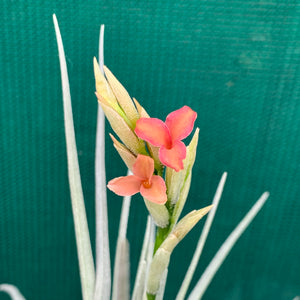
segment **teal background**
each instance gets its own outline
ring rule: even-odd
[[[208,205],[211,201],[222,172],[227,170],[229,174],[224,193],[192,284],[194,285],[222,242],[263,192],[269,189],[271,196],[264,208],[236,245],[214,279],[203,299],[291,299],[300,294],[300,240],[300,171],[300,2],[267,0],[153,1],[16,1],[2,0],[0,4],[0,148],[0,282],[16,284],[28,300],[41,299],[81,299],[77,259],[68,183],[63,125],[62,96],[58,54],[51,14],[56,13],[59,22],[67,58],[80,166],[91,237],[94,247],[94,157],[97,102],[95,97],[92,58],[98,54],[99,25],[105,23],[105,62],[132,95],[137,98],[152,116],[164,119],[168,113],[187,104],[199,113],[196,125],[201,128],[197,157],[190,194],[185,212]],[[175,250],[170,267],[165,299],[174,299],[190,260],[203,223],[203,220]],[[146,210],[140,197],[136,195],[132,204],[128,235],[131,251],[133,282],[145,224]],[[122,199],[108,191],[109,226],[112,258],[114,254]],[[126,170],[107,137],[106,154],[108,179],[125,174]],[[0,300],[10,298],[0,293]]]

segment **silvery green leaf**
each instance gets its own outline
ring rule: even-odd
[[[118,300],[120,299],[125,300],[129,300],[130,294],[130,269],[129,248],[129,244],[127,239],[125,238],[120,241],[118,245],[118,252],[117,261],[115,261],[114,276],[113,288],[112,299]]]
[[[203,248],[208,234],[218,206],[223,190],[227,176],[227,172],[223,173],[222,177],[218,186],[212,203],[213,206],[209,213],[208,212],[208,217],[207,217],[201,234],[194,254],[190,265],[184,279],[180,289],[176,297],[176,300],[182,300],[184,299],[192,278],[199,261],[201,253]]]
[[[228,237],[222,245],[206,269],[192,291],[187,300],[200,300],[205,292],[211,281],[216,273],[235,244],[239,238],[250,224],[254,218],[261,209],[265,203],[269,196],[269,192],[265,192],[258,200],[237,226]]]
[[[146,278],[147,268],[147,253],[150,242],[151,234],[151,223],[152,221],[150,216],[148,216],[146,228],[144,236],[144,239],[141,252],[139,263],[136,275],[135,283],[133,291],[132,300],[138,300],[142,299],[145,291]]]
[[[87,221],[83,196],[78,160],[73,121],[68,75],[62,40],[57,20],[55,15],[53,15],[53,19],[56,35],[58,47],[60,65],[62,82],[64,112],[65,130],[68,164],[68,172],[72,207],[75,230],[78,256],[81,282],[83,299],[88,300],[93,299],[95,276],[95,272]]]
[[[94,300],[109,300],[111,292],[111,270],[110,261],[109,242],[108,225],[107,206],[105,160],[105,117],[100,105],[98,105],[96,141],[95,166],[95,200],[96,222],[96,276],[95,283]],[[101,25],[99,43],[99,52],[100,70],[103,70],[103,64],[104,60],[103,53],[104,25]]]
[[[0,284],[0,292],[4,292],[8,294],[11,298],[13,300],[26,300],[22,294],[20,292],[16,286],[9,284]]]
[[[129,246],[128,242],[126,238],[128,221],[131,201],[131,196],[124,196],[123,202],[120,221],[119,228],[119,232],[117,242],[115,259],[114,268],[113,285],[112,298],[114,300],[124,299],[125,300],[129,299],[129,289],[130,291],[129,284],[130,275],[129,264]],[[131,174],[129,170],[127,175]]]

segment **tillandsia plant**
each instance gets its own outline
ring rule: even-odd
[[[109,181],[107,187],[118,195],[123,196],[130,196],[140,193],[150,214],[156,225],[156,235],[152,254],[150,248],[150,257],[146,276],[139,278],[144,282],[136,282],[136,286],[144,285],[138,296],[133,292],[133,299],[151,299],[162,298],[170,257],[175,247],[196,224],[205,215],[212,209],[213,205],[190,212],[179,221],[180,216],[188,196],[192,175],[192,170],[195,160],[198,142],[199,128],[196,129],[190,143],[187,147],[182,141],[192,133],[197,115],[190,107],[185,106],[169,114],[164,122],[156,118],[151,118],[141,104],[135,99],[130,97],[126,90],[107,67],[103,66],[103,59],[100,54],[100,67],[94,57],[94,70],[96,82],[96,96],[112,128],[120,140],[111,135],[114,146],[130,171],[129,175],[116,178]],[[177,299],[184,299],[194,268],[192,264],[181,289],[178,294]],[[215,199],[219,199],[227,174],[224,173]],[[201,252],[206,235],[204,231],[203,238],[200,242],[198,249]],[[196,250],[194,258],[198,261],[200,253]],[[197,299],[201,297],[201,292],[195,294]],[[265,193],[263,201],[268,197]]]
[[[76,146],[67,67],[62,40],[56,16],[53,16],[59,55],[62,83],[65,131],[67,150],[69,182],[81,281],[82,299],[87,300],[163,300],[171,254],[177,245],[202,217],[208,214],[191,261],[175,300],[181,300],[185,298],[201,254],[217,209],[227,177],[226,171],[222,176],[211,205],[191,212],[181,218],[182,211],[187,199],[192,177],[192,169],[195,161],[198,141],[199,129],[195,129],[190,143],[186,146],[183,140],[192,133],[197,115],[191,108],[185,105],[168,115],[165,121],[150,117],[137,100],[130,97],[126,90],[104,64],[103,46],[104,26],[101,26],[99,44],[99,65],[94,58],[94,68],[96,83],[96,94],[99,104],[96,139],[95,173],[96,235],[96,260],[94,264],[82,190]],[[266,191],[254,205],[224,242],[186,299],[191,300],[201,299],[214,276],[236,242],[263,206],[269,195]],[[140,193],[149,212],[140,258],[133,290],[131,294],[129,280],[130,276],[129,243],[126,237],[131,196]],[[111,278],[110,254],[109,248],[106,186],[117,194],[124,197],[120,221],[112,283]],[[104,113],[117,137],[110,135],[114,146],[129,170],[127,175],[113,179],[106,183],[105,168],[105,122]],[[9,284],[1,284],[0,291],[6,292],[13,300],[25,300],[17,288]]]

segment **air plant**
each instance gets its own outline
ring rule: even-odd
[[[96,82],[96,95],[99,103],[97,123],[95,165],[96,237],[96,259],[94,264],[82,190],[75,138],[68,75],[62,40],[56,17],[53,15],[59,55],[62,83],[65,131],[67,150],[69,180],[81,281],[82,296],[84,300],[128,300],[163,300],[164,293],[168,272],[168,268],[173,250],[197,223],[202,218],[208,214],[191,262],[175,300],[187,299],[192,300],[201,299],[214,276],[236,242],[263,206],[269,195],[268,191],[263,194],[224,242],[188,296],[187,292],[199,260],[220,200],[227,176],[226,171],[222,176],[211,205],[191,212],[181,217],[182,211],[187,199],[192,177],[192,170],[196,157],[199,129],[196,129],[188,146],[182,141],[192,133],[197,113],[187,106],[170,113],[164,122],[156,118],[151,118],[138,101],[130,97],[126,90],[104,64],[103,46],[104,36],[104,25],[101,26],[99,44],[99,64],[94,58],[94,70]],[[140,192],[149,214],[132,294],[130,292],[130,283],[129,242],[126,237],[131,200],[131,196]],[[124,196],[117,242],[114,270],[112,281],[109,248],[107,206],[106,187],[120,196]],[[111,136],[114,146],[128,169],[128,174],[111,180],[106,184],[105,165],[105,115],[117,137]],[[13,287],[6,289],[12,298],[18,300],[25,299],[18,293],[12,294]]]

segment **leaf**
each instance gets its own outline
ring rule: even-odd
[[[265,192],[258,200],[237,226],[231,233],[222,245],[204,272],[192,291],[187,300],[200,300],[205,292],[211,281],[216,273],[239,238],[250,224],[254,218],[261,209],[265,203],[269,196],[269,192]]]
[[[95,284],[94,299],[109,300],[111,292],[111,271],[110,260],[109,241],[108,226],[107,205],[106,184],[105,151],[105,116],[99,104],[98,107],[96,140],[95,169],[95,200],[96,222],[96,275]],[[102,67],[104,59],[103,56],[103,45],[104,25],[101,24],[99,44],[99,54],[100,68]]]
[[[222,176],[222,177],[216,191],[212,204],[213,206],[209,213],[205,223],[200,237],[195,251],[190,265],[184,279],[179,291],[176,297],[176,300],[182,300],[184,299],[192,278],[199,261],[200,256],[206,240],[208,234],[218,206],[222,193],[225,183],[227,175],[226,171]]]
[[[65,130],[67,150],[69,183],[71,195],[71,199],[75,229],[77,248],[80,272],[83,299],[88,300],[92,299],[94,291],[95,273],[94,265],[88,228],[84,202],[79,168],[73,121],[68,75],[64,51],[60,32],[57,20],[55,15],[53,15],[53,20],[55,28],[59,54],[62,82],[64,110]]]
[[[138,267],[136,275],[135,283],[133,291],[132,300],[138,300],[142,299],[145,292],[146,279],[147,271],[147,253],[149,248],[151,236],[151,223],[152,221],[150,216],[148,216],[146,228],[144,236],[144,239],[142,248]]]
[[[130,291],[129,284],[130,277],[129,258],[129,245],[126,237],[127,231],[128,222],[131,200],[131,196],[125,196],[123,200],[118,236],[116,249],[114,270],[113,283],[112,300],[117,300],[121,299],[128,300],[129,298],[129,289]],[[128,172],[128,176],[132,173]]]
[[[6,293],[10,296],[12,300],[25,300],[25,299],[16,286],[9,284],[0,284],[0,292],[4,292]]]

